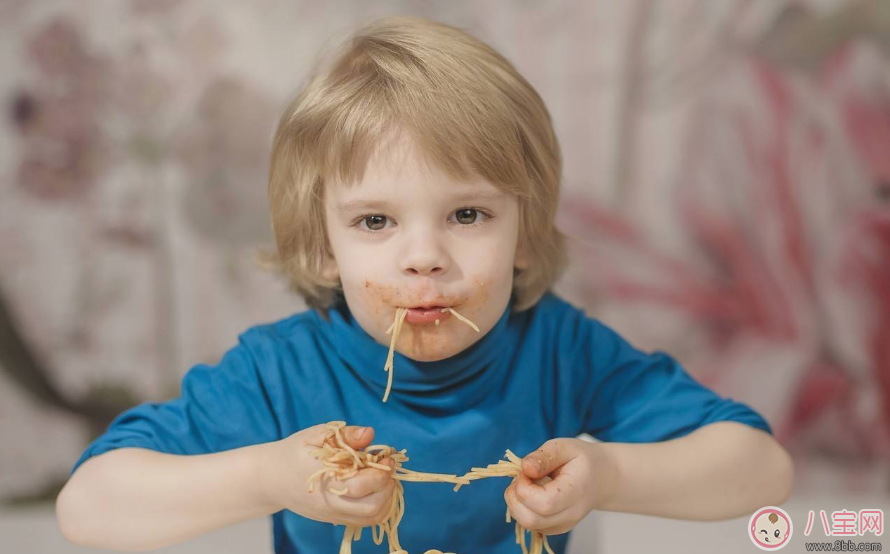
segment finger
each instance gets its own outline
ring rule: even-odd
[[[361,498],[376,492],[383,490],[393,482],[392,473],[376,468],[366,468],[358,471],[356,475],[348,479],[341,481],[331,481],[331,487],[339,490],[346,489],[347,491],[343,496],[351,498]]]
[[[394,468],[396,464],[394,460],[391,459],[393,458],[388,457],[384,457],[380,459],[375,463],[389,466],[390,468]]]
[[[537,530],[539,532],[547,536],[558,535],[566,533],[574,528],[577,524],[577,522],[573,523],[569,522],[565,522],[559,524],[555,526],[544,528]]]
[[[378,524],[386,520],[392,511],[392,508],[395,504],[396,500],[394,492],[392,490],[395,486],[395,482],[390,489],[382,491],[387,500],[380,506],[380,509],[372,518],[374,524]]]
[[[320,447],[322,446],[324,441],[330,433],[330,430],[327,425],[323,423],[305,429],[299,432],[302,436],[303,443],[309,446]]]
[[[359,450],[363,449],[372,443],[374,436],[374,430],[372,427],[346,426],[340,431],[344,441],[353,449]]]
[[[560,467],[576,457],[577,453],[571,445],[571,441],[564,439],[553,439],[547,441],[537,450],[526,456],[522,461],[522,469],[524,473],[534,480],[540,479],[554,472]]]
[[[536,530],[558,526],[563,520],[565,514],[561,512],[557,514],[546,516],[539,514],[523,503],[516,496],[515,489],[515,485],[511,484],[505,492],[505,498],[512,517],[527,529]]]
[[[542,486],[533,482],[526,474],[519,474],[512,485],[517,498],[525,505],[537,513],[544,516],[554,515],[568,508],[573,503],[573,496],[570,488],[558,478]]]
[[[334,496],[330,499],[329,503],[332,508],[346,517],[355,520],[365,526],[381,521],[388,511],[386,509],[391,501],[393,493],[392,488],[395,484],[392,484],[382,490],[373,493],[361,498],[353,498],[345,496]]]

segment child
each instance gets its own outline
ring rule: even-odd
[[[404,549],[415,554],[434,548],[465,554],[517,554],[513,528],[504,522],[505,504],[524,527],[545,532],[555,553],[565,551],[567,532],[594,508],[688,519],[716,519],[740,516],[762,506],[780,504],[791,494],[792,462],[761,417],[745,405],[721,398],[695,381],[670,356],[639,352],[614,332],[548,291],[564,265],[563,236],[553,227],[562,168],[558,145],[546,107],[531,86],[494,50],[458,29],[417,18],[390,18],[366,26],[317,74],[284,113],[275,138],[269,188],[278,260],[312,310],[247,330],[216,366],[197,365],[183,378],[181,398],[139,406],[124,413],[83,453],[57,503],[60,527],[71,542],[124,550],[149,549],[171,544],[241,521],[272,514],[276,553],[336,553],[346,525],[369,526],[386,516],[394,484],[391,473],[376,467],[308,492],[307,479],[323,465],[313,454],[326,436],[325,421],[346,420],[345,439],[356,450],[377,442],[407,450],[411,470],[459,475],[501,459],[508,448],[525,457],[517,480],[483,479],[454,492],[449,484],[405,483],[406,512],[398,530]],[[396,313],[407,307],[391,373],[384,372]],[[356,553],[388,551],[366,536],[353,546]],[[572,439],[585,431],[602,442]]]

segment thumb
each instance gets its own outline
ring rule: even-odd
[[[370,445],[374,437],[374,430],[372,427],[348,426],[343,428],[341,432],[344,440],[351,448],[358,450],[362,449]]]
[[[565,442],[559,439],[554,439],[546,442],[537,450],[526,456],[522,461],[522,470],[530,479],[535,480],[540,479],[552,473],[575,457],[575,453],[568,446]]]

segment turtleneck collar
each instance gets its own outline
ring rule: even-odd
[[[449,392],[479,380],[480,375],[485,374],[485,381],[494,376],[496,363],[510,358],[509,354],[515,350],[515,344],[518,339],[508,324],[511,318],[514,301],[512,295],[505,310],[493,328],[474,344],[453,356],[439,361],[425,362],[412,360],[396,351],[394,355],[394,376],[390,401],[401,394],[428,396]],[[331,337],[340,358],[356,372],[358,378],[379,389],[382,396],[387,382],[387,373],[383,370],[389,348],[376,342],[359,324],[342,298],[329,310]]]

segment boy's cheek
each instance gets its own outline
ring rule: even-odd
[[[355,288],[354,295],[361,303],[366,312],[374,316],[376,321],[379,317],[382,324],[384,320],[390,320],[387,326],[392,323],[395,312],[396,306],[400,305],[397,287],[382,284],[371,279],[360,279]]]
[[[322,264],[321,274],[324,279],[331,280],[337,280],[340,276],[338,266],[335,259],[331,256],[328,256]]]

